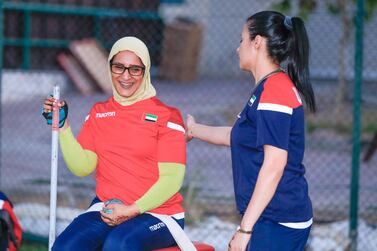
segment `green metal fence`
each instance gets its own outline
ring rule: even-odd
[[[10,2],[5,1],[2,5],[3,7],[3,11],[18,12],[22,13],[22,38],[11,38],[7,37],[1,38],[4,46],[17,46],[22,47],[22,69],[30,69],[30,51],[31,47],[54,48],[67,48],[71,40],[63,39],[37,38],[31,38],[31,32],[32,14],[37,13],[41,13],[61,15],[70,16],[68,15],[83,16],[92,18],[93,26],[91,33],[94,38],[101,42],[103,41],[101,30],[102,26],[101,21],[105,19],[114,19],[116,18],[146,20],[156,20],[161,21],[161,18],[157,12],[142,10],[134,10],[134,11],[95,7],[88,7],[50,4]],[[109,46],[109,42],[104,46]]]

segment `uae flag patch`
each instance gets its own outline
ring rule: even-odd
[[[256,96],[254,95],[253,94],[248,103],[249,107],[250,105],[251,107],[256,99]]]
[[[155,122],[157,121],[158,116],[151,114],[146,114],[144,118],[146,121]]]

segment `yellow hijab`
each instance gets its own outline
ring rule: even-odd
[[[138,38],[128,36],[130,37],[124,37],[116,41],[112,47],[108,59],[108,70],[110,78],[112,85],[114,99],[119,103],[124,106],[130,105],[134,103],[142,100],[147,99],[156,95],[156,91],[151,83],[150,74],[150,57],[148,49],[144,43]],[[120,95],[115,88],[111,80],[110,61],[115,55],[121,51],[126,51],[124,50],[130,51],[136,54],[141,60],[145,67],[144,75],[140,86],[132,96],[127,98]]]

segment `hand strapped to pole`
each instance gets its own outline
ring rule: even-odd
[[[63,127],[66,120],[68,116],[68,107],[67,102],[63,101],[64,103],[64,105],[59,108],[59,128],[61,128]],[[42,111],[42,114],[46,120],[48,125],[52,125],[52,121],[53,117],[52,106],[51,109],[49,112],[45,112],[44,108]]]

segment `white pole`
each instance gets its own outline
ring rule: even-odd
[[[52,129],[52,137],[51,160],[51,170],[50,193],[50,214],[49,237],[49,249],[50,251],[55,240],[56,234],[56,218],[57,196],[57,178],[58,156],[58,151],[59,117],[59,108],[57,104],[60,98],[60,86],[54,86],[53,92],[53,96],[56,101],[53,105]]]

